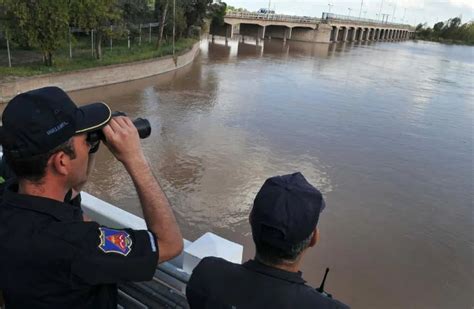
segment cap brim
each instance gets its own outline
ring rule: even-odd
[[[76,134],[84,133],[100,129],[106,125],[110,121],[112,112],[108,105],[102,102],[94,103],[79,107],[77,111],[76,118]]]

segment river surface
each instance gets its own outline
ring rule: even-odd
[[[146,117],[151,121],[153,130],[151,137],[142,142],[155,173],[171,201],[185,237],[192,241],[209,230],[244,245],[244,260],[252,257],[254,253],[248,221],[248,215],[254,196],[267,177],[300,171],[325,194],[327,207],[320,218],[321,241],[305,257],[302,269],[306,280],[314,286],[319,286],[326,267],[332,268],[326,283],[327,291],[355,308],[473,308],[473,253],[474,245],[473,216],[473,83],[474,71],[473,48],[422,42],[385,42],[337,45],[266,41],[258,47],[253,41],[225,43],[216,39],[216,43],[202,41],[200,54],[192,64],[180,70],[152,78],[72,93],[73,98],[81,103],[101,100],[133,117]],[[87,191],[142,217],[138,200],[129,177],[119,163],[102,147]]]

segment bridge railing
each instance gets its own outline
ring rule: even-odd
[[[313,17],[305,16],[297,16],[278,14],[270,14],[251,12],[236,12],[230,11],[224,16],[234,18],[251,19],[255,19],[269,21],[280,21],[284,22],[303,23],[316,23],[321,21],[321,19]]]
[[[391,23],[384,21],[376,20],[372,19],[360,18],[351,16],[335,14],[326,12],[323,12],[321,20],[324,22],[347,22],[366,25],[380,26],[402,28],[409,29],[413,28],[410,25],[398,23]]]

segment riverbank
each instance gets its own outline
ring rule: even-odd
[[[17,94],[25,91],[50,85],[54,85],[60,87],[66,91],[71,91],[84,89],[108,85],[144,78],[178,69],[192,62],[199,51],[199,42],[195,42],[190,48],[179,53],[174,58],[172,55],[163,57],[120,64],[109,65],[80,70],[74,71],[45,74],[31,77],[18,77],[13,80],[8,80],[0,83],[0,103],[5,103]]]
[[[158,49],[155,42],[144,42],[141,44],[132,44],[128,46],[127,42],[120,41],[116,42],[112,49],[104,46],[101,59],[97,59],[91,52],[88,42],[82,38],[76,42],[73,49],[65,48],[59,49],[55,54],[53,67],[44,65],[41,52],[34,50],[26,50],[18,47],[11,50],[12,58],[12,67],[8,67],[8,63],[7,58],[0,58],[0,83],[17,79],[20,77],[27,77],[52,73],[66,72],[111,65],[120,64],[162,57],[173,54],[173,46],[171,42],[164,42]],[[190,49],[197,40],[193,38],[181,38],[175,42],[175,53],[180,53]],[[0,47],[0,54],[6,54],[6,50]]]
[[[421,38],[416,38],[415,40],[430,42],[434,42],[443,44],[452,45],[459,45],[470,46],[474,46],[474,43],[458,40],[447,39],[441,38],[425,38],[419,37]]]

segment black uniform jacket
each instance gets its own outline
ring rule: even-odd
[[[240,309],[255,308],[301,309],[338,308],[345,309],[349,307],[338,301],[324,296],[311,287],[305,284],[301,272],[293,273],[267,266],[257,261],[251,260],[242,265],[234,264],[219,258],[209,257],[203,259],[194,270],[186,291],[188,301],[192,309],[203,308],[209,309],[234,308]]]
[[[95,222],[83,222],[80,206],[40,197],[18,194],[18,184],[9,184],[3,195],[3,200],[0,204],[0,290],[3,290],[6,308],[10,309],[21,308],[117,308],[117,283],[123,281],[142,281],[149,280],[153,277],[158,261],[158,250],[152,233],[146,230],[140,231],[128,229],[118,230],[104,227]]]

